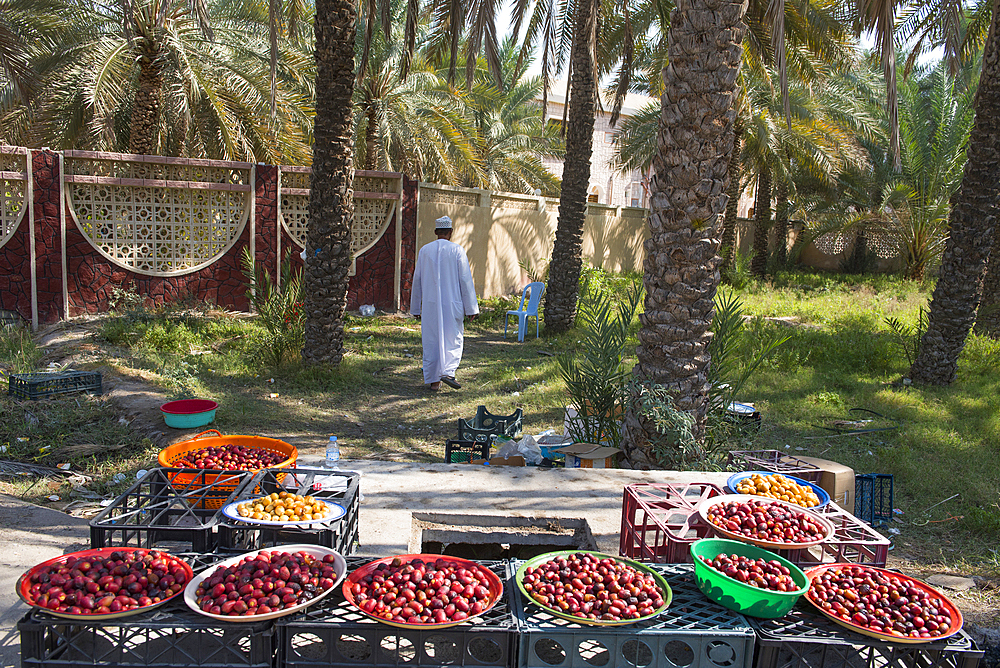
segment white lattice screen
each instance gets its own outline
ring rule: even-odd
[[[401,177],[393,174],[374,175],[370,172],[356,174],[353,184],[355,193],[351,251],[354,259],[373,246],[385,233],[397,205],[401,184]],[[281,176],[281,222],[284,228],[300,247],[305,248],[309,216],[309,172],[283,166]]]
[[[4,246],[13,234],[27,210],[27,157],[24,151],[18,152],[0,152],[0,247]]]
[[[210,264],[224,254],[238,239],[246,223],[252,203],[251,166],[245,163],[228,163],[145,156],[144,161],[128,161],[117,155],[114,160],[96,158],[90,153],[66,151],[64,164],[67,198],[78,227],[98,250],[110,260],[137,273],[160,276],[190,273]]]
[[[868,249],[878,257],[884,259],[892,259],[899,256],[898,242],[890,235],[876,230],[868,231]],[[816,249],[827,255],[838,255],[844,252],[852,242],[852,237],[848,234],[832,232],[818,237],[813,243]]]

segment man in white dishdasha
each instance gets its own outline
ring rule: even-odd
[[[468,259],[463,247],[450,241],[453,229],[452,222],[447,215],[436,220],[435,232],[437,240],[426,245],[420,249],[413,278],[411,297],[410,313],[421,320],[424,383],[431,391],[437,391],[443,382],[456,389],[462,387],[454,377],[463,355],[464,316],[475,319],[479,312],[477,299]]]

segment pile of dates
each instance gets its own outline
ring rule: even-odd
[[[275,466],[288,459],[285,455],[261,449],[232,444],[221,446],[212,446],[186,452],[183,457],[173,462],[173,467],[219,470],[251,471]]]
[[[160,551],[132,550],[115,550],[107,556],[73,556],[31,574],[28,598],[30,603],[51,611],[75,615],[106,614],[130,611],[156,604],[181,592],[188,580],[188,572],[183,563],[176,558]]]
[[[414,624],[439,624],[463,621],[476,616],[489,609],[491,594],[489,577],[485,569],[472,563],[451,561],[446,558],[428,559],[415,558],[405,563],[397,557],[391,561],[381,563],[351,586],[354,603],[364,612],[375,617],[399,623]]]
[[[337,578],[333,555],[326,555],[321,558],[304,552],[262,551],[256,555],[244,557],[240,562],[227,566],[219,566],[214,572],[199,583],[196,592],[196,601],[201,610],[210,614],[228,616],[246,616],[266,614],[290,608],[307,602],[333,587]]]
[[[825,570],[814,578],[806,595],[809,600],[826,612],[839,618],[875,632],[897,637],[930,639],[949,634],[952,620],[948,607],[938,595],[916,586],[909,578],[898,576],[862,565],[846,565]]]
[[[744,501],[727,501],[711,507],[707,512],[709,522],[733,534],[768,543],[812,543],[823,539],[826,535],[824,528],[810,516],[780,501],[753,500]]]
[[[652,575],[637,570],[631,566],[615,559],[584,553],[560,556],[538,566],[525,569],[522,584],[524,589],[536,603],[572,616],[593,620],[615,622],[641,618],[652,614],[664,604],[663,594]]]
[[[795,583],[788,568],[776,560],[752,559],[742,555],[731,555],[721,554],[710,560],[704,556],[699,558],[710,567],[728,576],[751,586],[780,592],[799,591],[799,587]]]

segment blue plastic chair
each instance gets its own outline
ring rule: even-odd
[[[525,333],[526,322],[528,317],[535,317],[536,321],[536,338],[539,338],[539,328],[538,307],[545,288],[544,282],[532,282],[525,286],[522,292],[521,302],[518,310],[511,310],[506,312],[504,338],[506,338],[509,321],[509,317],[513,315],[517,316],[519,320],[518,337],[518,342],[523,342]],[[526,296],[528,303],[525,307]]]

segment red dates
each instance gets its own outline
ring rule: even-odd
[[[32,604],[56,612],[77,615],[118,613],[154,605],[181,592],[188,579],[188,571],[179,559],[158,551],[136,551],[124,549],[113,551],[107,557],[94,556],[70,557],[66,561],[52,564],[45,569],[31,573],[28,599]]]
[[[335,571],[333,554],[321,558],[302,552],[289,553],[263,551],[252,557],[246,557],[236,564],[218,567],[213,573],[200,582],[196,591],[196,601],[201,610],[209,614],[229,616],[248,616],[266,614],[290,608],[307,602],[333,587],[338,576]]]
[[[405,563],[398,557],[389,562],[381,563],[351,586],[354,603],[364,612],[375,617],[399,623],[414,624],[439,624],[464,621],[482,613],[491,607],[490,579],[485,570],[474,564],[439,558],[434,560],[417,558]]]
[[[571,616],[600,621],[620,621],[644,617],[657,611],[664,603],[663,594],[652,575],[637,570],[629,565],[614,559],[583,553],[557,557],[534,568],[530,567],[525,570],[522,585],[533,601],[547,608],[558,610]]]
[[[902,638],[933,638],[948,634],[952,623],[951,613],[941,597],[916,585],[909,578],[898,576],[865,566],[851,565],[827,569],[814,578],[806,595],[809,600],[829,614],[875,632]]]
[[[807,543],[819,541],[827,535],[824,528],[808,515],[785,504],[774,501],[748,500],[750,501],[726,501],[711,507],[707,514],[709,522],[733,534],[764,542],[775,543]]]
[[[173,463],[174,467],[216,470],[227,470],[250,471],[274,466],[287,459],[285,455],[257,448],[251,448],[234,444],[228,444],[223,446],[213,446],[187,452],[183,457]]]
[[[768,590],[784,592],[799,590],[790,574],[789,569],[781,564],[776,560],[752,559],[742,555],[731,555],[721,554],[710,560],[704,557],[700,557],[705,564],[724,574],[748,585]]]

